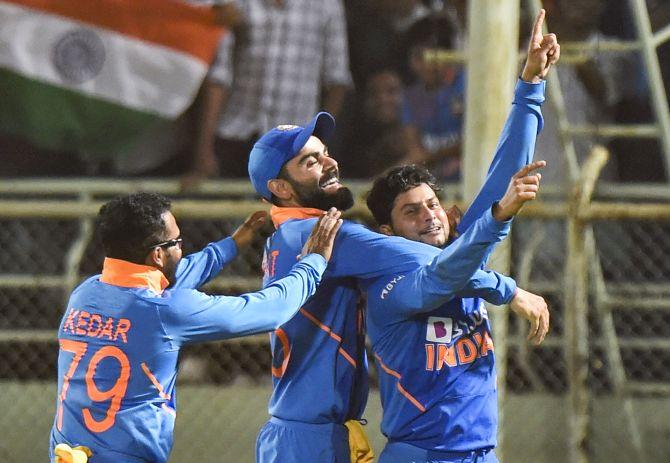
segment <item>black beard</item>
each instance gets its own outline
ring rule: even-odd
[[[168,287],[174,287],[174,286],[176,282],[176,272],[177,271],[173,270],[167,273],[170,273],[166,275],[165,275],[167,280],[169,281]]]
[[[345,211],[354,206],[354,200],[352,192],[346,187],[341,187],[333,193],[327,193],[319,188],[315,189],[297,184],[296,182],[291,182],[292,186],[298,197],[300,206],[314,208],[327,211],[332,207],[334,207],[341,211]]]
[[[169,282],[168,287],[174,287],[174,286],[176,282],[176,270],[178,266],[180,261],[178,261],[172,265],[167,266],[162,269],[161,270],[164,275],[168,281]]]

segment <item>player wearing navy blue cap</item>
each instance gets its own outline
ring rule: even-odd
[[[281,125],[267,132],[255,143],[251,152],[248,167],[250,179],[255,190],[264,198],[270,201],[272,197],[272,193],[269,188],[269,181],[278,178],[283,166],[305,147],[311,137],[315,137],[324,142],[328,140],[335,128],[335,120],[328,112],[320,112],[304,127],[293,125]]]

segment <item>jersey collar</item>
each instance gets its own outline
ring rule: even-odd
[[[313,208],[291,207],[284,207],[272,206],[270,213],[275,228],[278,228],[282,224],[288,220],[293,219],[303,220],[304,219],[321,217],[324,213],[324,210]]]
[[[155,267],[137,264],[123,260],[111,258],[105,258],[102,273],[100,280],[105,283],[117,286],[133,288],[147,288],[160,295],[169,284],[169,282],[162,272]]]

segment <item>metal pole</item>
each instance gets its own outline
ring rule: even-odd
[[[575,213],[568,221],[568,256],[566,262],[565,305],[567,309],[565,316],[566,327],[565,342],[565,352],[568,369],[569,395],[568,432],[569,450],[569,463],[588,463],[588,449],[590,412],[590,402],[588,386],[588,329],[586,325],[588,308],[588,303],[586,282],[587,274],[587,264],[585,256],[585,229],[584,222],[577,218]]]
[[[569,447],[569,462],[574,463],[587,463],[589,459],[589,442],[590,406],[591,400],[588,382],[589,364],[588,285],[588,268],[586,242],[586,222],[579,212],[590,202],[599,173],[607,161],[608,153],[604,148],[598,146],[593,149],[582,170],[580,178],[574,185],[570,199],[569,214],[567,225],[568,251],[564,275],[565,281],[565,352],[568,369],[569,394],[568,433]]]
[[[650,88],[652,104],[661,130],[660,142],[664,152],[665,168],[666,176],[670,176],[670,111],[660,68],[656,47],[656,42],[652,32],[648,10],[645,0],[629,0],[632,8],[637,30],[642,47],[641,51],[645,62]]]
[[[471,0],[469,4],[468,29],[468,65],[463,165],[464,199],[466,203],[472,201],[482,185],[512,100],[515,77],[518,71],[516,58],[517,54],[518,39],[519,2],[515,0]]]
[[[473,200],[484,180],[506,117],[509,111],[517,70],[519,0],[471,0],[469,4],[468,23],[468,66],[464,146],[462,157],[463,161],[463,199],[467,205]],[[500,422],[504,419],[506,360],[507,311],[491,311],[493,334],[496,345],[496,357],[498,378]],[[510,246],[506,246],[495,252],[490,265],[498,271],[509,272]],[[500,432],[498,438],[499,446],[497,451],[500,459],[504,459],[504,437]]]

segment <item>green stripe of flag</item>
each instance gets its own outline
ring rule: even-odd
[[[83,153],[92,156],[108,156],[131,147],[143,131],[152,126],[165,120],[155,115],[138,111],[72,91],[24,77],[8,70],[0,68],[0,130],[28,139],[35,145],[42,148]]]

